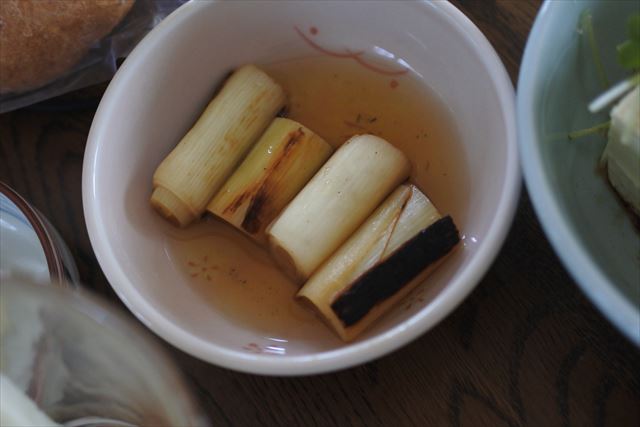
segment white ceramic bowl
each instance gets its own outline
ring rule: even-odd
[[[616,46],[628,37],[625,32],[627,18],[638,11],[638,2],[612,2],[596,0],[577,2],[546,2],[541,9],[528,40],[519,77],[517,110],[522,161],[527,186],[540,221],[557,254],[580,287],[609,320],[636,345],[640,346],[640,235],[610,185],[596,169],[607,140],[600,135],[594,135],[571,142],[565,137],[570,131],[589,127],[607,120],[608,113],[590,114],[587,104],[602,91],[585,37],[578,30],[580,16],[587,8],[591,11],[598,44],[609,79],[614,82],[622,79],[626,74],[616,61]]]
[[[145,38],[125,62],[110,85],[95,116],[86,149],[83,174],[83,196],[85,215],[91,241],[99,262],[118,295],[142,322],[170,343],[195,356],[227,368],[260,374],[293,375],[327,372],[359,364],[397,349],[436,325],[466,297],[486,272],[503,242],[513,218],[521,183],[517,154],[513,88],[504,67],[485,37],[461,12],[444,2],[189,2],[169,17]],[[353,344],[340,345],[330,332],[282,343],[280,354],[257,354],[245,345],[265,339],[260,332],[231,321],[190,288],[162,247],[170,227],[151,210],[148,203],[153,171],[202,111],[215,84],[233,67],[249,62],[260,63],[313,54],[294,28],[309,29],[313,26],[321,30],[324,46],[372,52],[379,47],[406,61],[453,112],[463,145],[470,189],[464,213],[455,218],[464,237],[463,246],[427,281],[418,304],[391,312]]]

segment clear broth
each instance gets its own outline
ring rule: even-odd
[[[336,147],[354,135],[368,133],[380,136],[399,148],[409,157],[413,166],[411,180],[429,197],[442,213],[450,213],[460,228],[464,229],[468,184],[466,162],[451,113],[436,94],[410,73],[393,77],[367,69],[351,59],[316,56],[263,65],[263,69],[284,87],[289,99],[286,115],[310,128]],[[220,221],[210,218],[185,230],[177,230],[167,241],[168,252],[184,275],[186,282],[218,311],[251,329],[283,341],[301,339],[315,333],[326,333],[326,328],[314,314],[299,306],[293,298],[297,289],[271,262],[267,253],[242,234]]]

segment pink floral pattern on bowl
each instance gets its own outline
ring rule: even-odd
[[[318,42],[314,40],[319,33],[319,29],[314,26],[309,27],[307,34],[298,27],[294,25],[294,29],[301,39],[305,41],[310,47],[319,52],[328,56],[353,60],[365,68],[377,73],[389,76],[401,76],[409,73],[409,68],[404,66],[398,69],[389,69],[373,63],[367,59],[365,51],[361,50],[353,51],[347,48],[342,51],[338,51],[324,47]],[[395,78],[390,81],[390,87],[393,88],[397,87],[399,83]]]

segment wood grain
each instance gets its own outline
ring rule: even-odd
[[[210,366],[166,345],[184,371],[214,425],[231,426],[555,426],[640,426],[640,354],[592,307],[563,268],[546,241],[524,188],[517,215],[507,241],[493,266],[471,296],[440,325],[411,344],[377,361],[338,373],[302,378],[274,378],[241,374]],[[85,284],[120,305],[101,271],[90,246],[84,222],[81,199],[81,165],[86,138],[95,109],[89,102],[89,108],[67,112],[50,112],[35,108],[0,115],[0,179],[22,194],[52,221],[72,250]],[[493,43],[515,82],[527,35],[539,6],[538,0],[506,1],[455,0],[455,4],[475,22]]]

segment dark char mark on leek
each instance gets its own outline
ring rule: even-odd
[[[271,221],[276,213],[273,208],[269,203],[271,193],[273,193],[276,183],[274,183],[271,173],[279,168],[285,162],[290,160],[292,152],[304,138],[305,134],[301,127],[296,130],[289,133],[288,140],[276,162],[270,167],[270,171],[266,173],[267,178],[261,184],[251,202],[248,208],[244,219],[241,225],[243,229],[252,234],[258,233],[264,225],[265,221]]]
[[[362,318],[377,304],[389,298],[427,267],[450,252],[460,239],[458,231],[450,216],[445,216],[421,231],[414,237],[406,242],[384,261],[371,268],[361,276],[331,304],[331,308],[346,327],[352,326]]]

